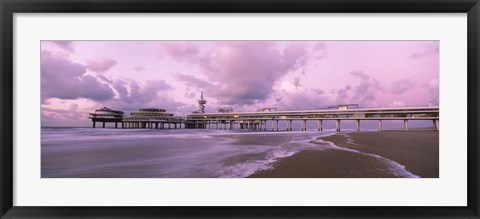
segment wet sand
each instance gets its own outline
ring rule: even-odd
[[[348,133],[341,133],[322,138],[322,140],[329,141],[340,147],[349,148],[366,153],[378,155],[396,162],[404,166],[407,171],[423,178],[439,178],[439,136],[438,132],[432,131],[420,131],[416,130],[407,132],[399,131],[370,132]],[[248,177],[271,178],[350,178],[363,177],[367,178],[394,177],[400,177],[389,170],[387,165],[379,159],[358,153],[333,149],[325,149],[327,150],[303,151],[278,161],[274,165],[273,169],[257,172]],[[354,141],[348,141],[349,138]]]

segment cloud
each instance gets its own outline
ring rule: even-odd
[[[322,59],[326,57],[328,55],[327,44],[323,42],[319,42],[315,44],[313,48],[313,57],[316,59]]]
[[[314,91],[314,93],[318,95],[322,95],[326,93],[321,89],[312,89],[310,90]]]
[[[106,84],[99,82],[95,77],[85,74],[87,67],[69,60],[65,56],[56,55],[46,50],[42,50],[41,55],[41,86],[42,101],[48,98],[72,99],[85,98],[100,101],[108,100],[114,96],[112,89]]]
[[[182,74],[178,74],[174,77],[177,79],[183,82],[187,85],[199,88],[211,88],[215,85],[207,81],[199,79],[193,76]]]
[[[131,112],[137,111],[141,108],[150,107],[163,108],[170,112],[175,113],[175,115],[185,114],[185,112],[191,112],[195,110],[196,105],[191,103],[184,103],[176,101],[174,96],[172,96],[173,87],[169,84],[162,80],[139,82],[134,80],[118,79],[114,81],[113,87],[117,92],[118,96],[115,100],[111,100],[106,103],[109,107],[122,110],[127,114]]]
[[[435,44],[432,44],[426,47],[427,48],[423,51],[415,53],[414,53],[408,58],[414,59],[418,59],[431,56],[434,55],[438,56],[439,52],[439,45],[437,41]]]
[[[340,89],[336,92],[337,96],[337,99],[339,99],[339,102],[344,102],[342,101],[348,98],[348,94],[346,93],[351,90],[351,86],[349,85],[348,85],[346,86],[344,87],[346,88]]]
[[[433,79],[427,84],[427,88],[430,95],[430,104],[437,105],[439,104],[439,80],[437,79]]]
[[[74,43],[71,41],[64,40],[62,41],[50,41],[53,43],[58,47],[63,50],[68,52],[73,53],[75,52],[74,47]]]
[[[99,73],[105,72],[117,64],[118,63],[114,60],[107,57],[103,57],[101,58],[100,58],[92,60],[87,60],[87,65],[86,65],[89,70]]]
[[[197,66],[206,75],[209,83],[219,84],[212,88],[212,96],[216,96],[220,105],[247,104],[252,104],[264,101],[272,94],[272,88],[275,82],[289,72],[294,71],[305,65],[305,57],[307,52],[303,46],[299,44],[290,44],[281,49],[275,42],[269,41],[216,41],[210,49],[202,53],[191,43],[185,43],[165,44],[162,47],[166,53],[178,61],[190,63]]]
[[[280,110],[305,110],[322,109],[327,107],[333,104],[331,97],[322,94],[318,94],[318,92],[313,90],[306,90],[300,89],[295,91],[282,91],[281,96],[275,99],[277,103],[276,107]]]
[[[392,104],[390,105],[396,107],[401,107],[406,106],[406,103],[402,101],[394,100]]]
[[[145,67],[140,65],[141,66],[137,66],[133,69],[138,72],[143,71],[147,70],[146,69]]]
[[[294,79],[294,83],[293,83],[296,89],[298,89],[299,86],[300,88],[300,77],[295,77]]]
[[[109,84],[113,84],[113,80],[103,75],[99,75],[101,74],[97,75],[96,76],[96,77],[104,82],[108,83]]]
[[[88,113],[80,110],[79,105],[71,102],[67,109],[56,109],[48,107],[44,105],[42,105],[41,110],[41,122],[42,126],[55,126],[62,125],[66,122],[71,123],[71,121],[78,121],[79,118],[86,118],[88,115]],[[81,122],[85,123],[89,120],[85,119],[85,120]]]
[[[322,51],[327,49],[326,43],[322,42],[318,42],[314,45],[313,49],[316,51]]]
[[[376,97],[375,94],[381,90],[382,88],[377,80],[373,79],[368,75],[360,71],[354,71],[350,73],[350,74],[360,79],[360,83],[355,87],[353,91],[354,93],[353,97],[351,99],[352,103],[357,103],[363,105],[367,105],[366,103],[375,101]]]
[[[199,50],[193,43],[189,42],[184,42],[180,41],[178,42],[164,42],[159,45],[160,49],[167,54],[174,58],[175,60],[183,62],[193,62],[197,59],[199,54]]]
[[[150,102],[158,98],[159,98],[159,93],[162,91],[172,90],[172,86],[171,86],[162,80],[154,81],[148,81],[142,84],[133,80],[129,81],[118,79],[114,82],[113,86],[119,95],[118,99],[122,102],[129,104],[133,104],[134,108],[145,107]]]
[[[404,79],[406,80],[401,80],[393,82],[392,85],[391,92],[395,94],[401,94],[409,90],[410,90],[415,87],[415,83],[412,81],[408,79]]]
[[[186,92],[185,95],[185,97],[190,98],[190,99],[195,97],[196,95],[196,93],[192,92]]]

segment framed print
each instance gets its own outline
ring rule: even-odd
[[[1,218],[18,218],[83,217],[87,218],[148,217],[218,218],[383,217],[425,217],[478,218],[478,52],[478,1],[337,1],[261,1],[255,2],[233,1],[70,1],[2,1],[1,49],[2,82]]]

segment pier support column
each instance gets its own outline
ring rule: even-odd
[[[289,120],[289,124],[291,124],[289,126],[290,130],[288,131],[292,131],[293,129],[293,121],[291,120]]]
[[[155,129],[158,129],[158,123],[155,123]]]
[[[272,126],[271,124],[272,128],[272,131],[274,131],[274,126],[275,124],[273,119],[272,122]]]
[[[356,121],[356,131],[359,132],[360,130],[360,121],[358,118]]]
[[[404,131],[408,131],[408,120],[405,119],[404,122]]]
[[[95,120],[94,122],[93,120],[93,128],[95,128],[96,124]]]
[[[275,124],[276,128],[276,131],[280,130],[279,129],[279,121],[277,120],[275,120],[276,126]]]
[[[168,129],[171,129],[171,123],[169,121],[168,125]]]
[[[103,122],[103,128],[105,128],[105,122]]]
[[[302,120],[302,131],[306,131],[307,129],[306,124],[306,120]]]
[[[381,132],[383,129],[382,124],[382,120],[377,121],[379,122],[379,131]]]
[[[341,130],[340,121],[338,118],[336,121],[336,131],[339,132]]]
[[[117,122],[115,122],[115,128],[119,127],[118,126]]]
[[[439,120],[435,119],[433,121],[432,119],[433,125],[433,129],[434,131],[438,131],[439,129]]]
[[[177,129],[177,123],[174,123],[174,129]]]
[[[318,127],[318,131],[323,131],[323,123],[322,125],[323,121],[321,120],[319,120],[317,121],[318,125],[317,123]]]
[[[437,119],[436,121],[435,119],[436,126],[436,130],[439,131],[439,119]]]
[[[288,132],[289,128],[289,124],[288,120],[285,120],[286,124],[286,129]]]

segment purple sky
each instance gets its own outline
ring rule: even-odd
[[[439,41],[433,41],[41,41],[41,68],[42,126],[91,126],[87,113],[104,106],[129,112],[135,111],[142,107],[160,107],[179,115],[186,115],[198,109],[197,100],[202,90],[207,101],[206,112],[215,112],[220,106],[231,106],[237,111],[252,111],[265,107],[276,107],[280,110],[309,109],[319,109],[339,104],[356,103],[362,107],[385,106],[439,105]]]

